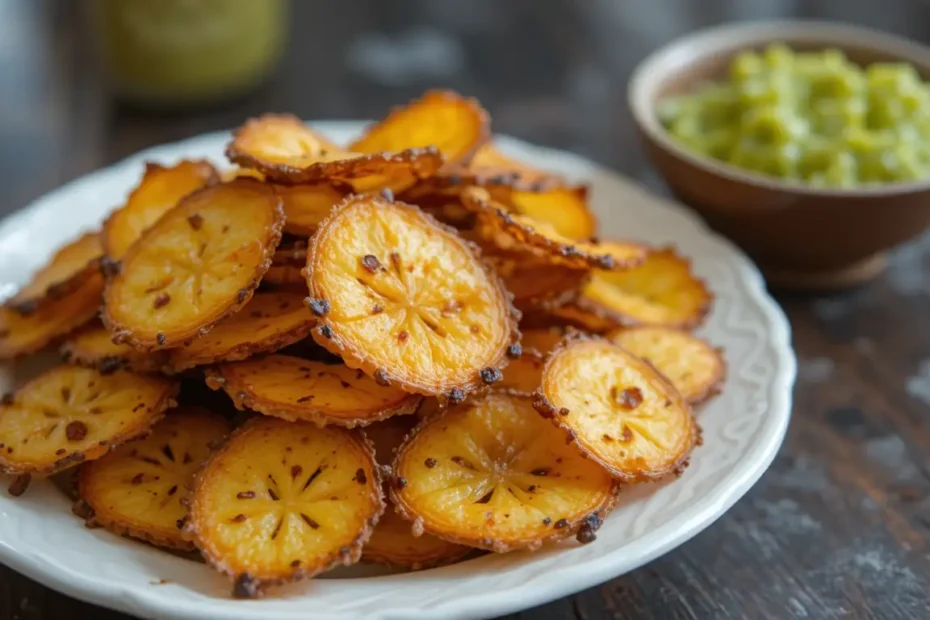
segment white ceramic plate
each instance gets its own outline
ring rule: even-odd
[[[67,594],[142,617],[208,619],[374,618],[391,619],[489,617],[527,608],[579,591],[631,570],[676,547],[701,531],[734,504],[764,472],[779,449],[789,420],[795,365],[786,318],[766,293],[758,271],[736,248],[711,232],[686,210],[647,194],[619,176],[578,157],[505,138],[500,146],[521,159],[592,183],[593,203],[605,237],[641,239],[654,244],[674,243],[693,260],[695,271],[709,282],[717,301],[702,334],[725,349],[730,371],[723,393],[699,414],[705,437],[681,480],[662,486],[643,486],[628,492],[589,546],[571,544],[538,552],[490,555],[452,566],[403,575],[354,569],[279,589],[261,601],[238,601],[229,599],[230,583],[205,566],[99,530],[88,530],[70,512],[70,502],[48,482],[35,483],[23,497],[14,500],[0,490],[0,560],[14,569]],[[220,163],[227,134],[212,134],[149,150],[68,184],[0,223],[0,287],[8,293],[39,267],[60,243],[99,223],[139,179],[143,159],[168,163],[184,157],[206,157]],[[361,122],[317,123],[317,127],[338,142],[345,142],[361,128]],[[25,369],[0,366],[0,388],[9,389]]]

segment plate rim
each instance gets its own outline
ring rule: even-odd
[[[590,170],[593,177],[601,176],[619,181],[644,194],[664,210],[674,211],[676,217],[685,220],[712,244],[723,249],[735,265],[745,289],[771,328],[765,341],[776,356],[776,372],[768,391],[770,397],[765,420],[760,427],[761,438],[756,457],[717,497],[703,497],[686,512],[686,521],[682,524],[675,518],[633,541],[624,551],[637,558],[631,563],[612,553],[574,568],[570,579],[551,580],[544,589],[535,583],[487,593],[483,596],[425,609],[395,609],[382,611],[377,617],[385,619],[466,618],[499,615],[538,606],[599,584],[636,569],[686,542],[715,522],[749,491],[770,466],[783,442],[790,422],[797,362],[791,342],[790,324],[782,309],[766,291],[761,273],[746,255],[730,241],[709,228],[695,213],[665,197],[654,194],[621,173],[575,153],[539,145],[496,133],[495,138],[505,149],[510,145],[570,161],[576,166]],[[173,601],[169,596],[104,583],[51,562],[43,557],[20,554],[0,539],[0,562],[47,587],[84,601],[132,614],[144,613],[148,616],[198,619],[235,617],[224,609],[215,609],[210,603]],[[0,237],[19,226],[45,203],[86,184],[92,184],[119,168],[127,168],[147,159],[159,159],[165,151],[182,152],[191,144],[227,138],[229,131],[217,131],[147,148],[72,180],[41,196],[0,221]],[[322,131],[356,131],[370,121],[352,120],[308,121]],[[261,603],[237,601],[236,605],[244,617],[259,617]],[[308,617],[308,610],[298,613],[275,609],[260,617],[290,618]],[[650,546],[649,552],[631,552],[638,546]],[[649,538],[662,537],[662,544],[654,545]]]

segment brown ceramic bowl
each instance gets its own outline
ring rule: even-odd
[[[666,96],[687,93],[703,82],[723,79],[731,59],[740,51],[761,48],[770,43],[781,42],[796,50],[818,50],[830,47],[842,49],[852,61],[863,65],[880,61],[904,61],[913,65],[925,80],[930,79],[930,49],[904,39],[872,30],[833,23],[802,21],[733,23],[687,36],[653,53],[636,68],[629,87],[629,103],[649,156],[674,193],[704,216],[710,225],[739,244],[757,261],[773,284],[807,288],[836,287],[863,281],[882,271],[884,252],[923,231],[930,223],[930,179],[850,190],[819,189],[755,174],[692,152],[679,145],[663,128],[656,115],[657,103]]]

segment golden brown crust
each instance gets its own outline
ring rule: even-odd
[[[123,445],[100,459],[85,463],[77,469],[76,486],[78,496],[72,512],[84,519],[86,527],[101,527],[117,535],[135,538],[160,547],[189,551],[195,549],[193,543],[183,537],[180,524],[187,512],[183,507],[190,477],[206,458],[212,444],[229,432],[229,424],[222,416],[197,407],[188,407],[181,411],[176,411],[159,422],[148,437]],[[138,494],[153,494],[155,500],[146,501],[147,509],[141,513]],[[182,440],[172,449],[173,440],[180,436]],[[121,488],[122,496],[113,494]]]
[[[404,105],[394,107],[385,118],[367,128],[364,134],[349,145],[349,150],[363,153],[394,152],[406,149],[433,146],[439,149],[448,164],[467,164],[490,137],[490,118],[487,112],[476,99],[464,97],[454,91],[434,89],[426,92],[423,96]],[[450,114],[456,114],[456,120],[450,119]],[[428,131],[431,135],[427,137],[421,134]]]
[[[573,451],[565,452],[552,464],[552,468],[583,467],[588,471],[584,477],[589,485],[593,484],[592,474],[604,476],[604,488],[597,503],[587,506],[576,515],[548,515],[540,521],[548,530],[509,540],[494,539],[482,528],[468,529],[457,531],[447,526],[431,523],[414,504],[416,498],[407,498],[405,490],[411,487],[407,466],[412,467],[411,456],[415,442],[422,440],[425,430],[440,426],[446,431],[451,416],[458,415],[467,408],[485,406],[496,399],[506,399],[525,404],[528,414],[532,416],[531,398],[512,394],[491,392],[482,399],[473,399],[445,410],[441,414],[425,417],[407,436],[396,453],[389,488],[390,499],[399,514],[412,523],[413,532],[427,532],[450,542],[501,553],[522,549],[536,550],[546,543],[576,536],[580,542],[594,541],[594,533],[617,503],[620,483],[606,475],[604,471]],[[535,470],[531,475],[539,477],[541,486],[545,480],[562,480],[560,472],[550,477],[550,467],[544,472]],[[435,459],[426,459],[423,464],[430,472],[450,455],[437,455]],[[475,466],[458,455],[452,455],[450,460],[470,470]],[[495,471],[502,476],[513,461],[513,453]],[[553,440],[553,448],[567,445],[560,437],[546,437]],[[537,432],[527,441],[532,444],[545,440]],[[565,463],[571,457],[578,458],[575,462]],[[476,504],[486,504],[482,496]],[[494,519],[492,514],[487,522],[493,525]],[[532,486],[527,493],[533,493]]]
[[[351,191],[351,187],[347,187],[340,183],[323,183],[319,184],[273,184],[275,191],[281,198],[285,215],[284,232],[290,235],[294,235],[305,238],[312,236],[319,224],[326,216],[334,205],[342,201]]]
[[[290,423],[266,417],[257,417],[250,420],[232,432],[197,472],[191,485],[190,514],[184,526],[185,535],[192,540],[208,563],[220,572],[229,576],[234,580],[233,596],[239,598],[257,598],[263,596],[265,588],[312,577],[340,565],[350,565],[359,561],[362,551],[385,507],[381,486],[380,470],[375,460],[373,446],[362,433],[344,429],[321,429],[309,423]],[[284,566],[265,567],[267,574],[259,575],[245,567],[236,566],[237,560],[226,556],[215,546],[212,534],[201,521],[210,515],[201,514],[205,509],[202,505],[206,500],[204,496],[213,476],[221,476],[226,468],[223,462],[234,450],[238,450],[267,430],[281,429],[296,443],[300,434],[316,433],[341,434],[342,440],[352,442],[364,456],[359,471],[364,472],[363,480],[355,479],[366,488],[367,500],[374,508],[365,519],[364,525],[351,542],[333,550],[310,566],[305,562],[289,563]]]
[[[104,277],[96,270],[89,278],[83,281],[81,285],[63,297],[53,302],[42,303],[30,314],[25,316],[5,308],[0,308],[0,360],[14,359],[24,355],[34,353],[55,342],[94,318],[98,314],[101,302],[101,296],[104,286]]]
[[[45,266],[36,273],[26,285],[4,303],[3,307],[24,316],[32,315],[41,304],[51,304],[66,297],[79,288],[87,285],[99,272],[99,262],[103,254],[100,232],[92,231],[62,246],[52,257]]]
[[[273,352],[300,341],[309,336],[317,321],[304,304],[305,295],[299,291],[286,289],[271,291],[260,291],[239,311],[220,322],[208,333],[186,346],[170,349],[163,370],[169,373],[177,373],[194,367],[220,362],[232,362],[246,359],[254,355]]]
[[[704,281],[693,274],[690,260],[678,254],[674,248],[666,247],[651,251],[643,264],[622,273],[595,273],[579,297],[573,303],[579,315],[591,317],[591,323],[603,324],[603,329],[588,329],[601,332],[621,327],[647,326],[661,326],[682,329],[692,329],[703,324],[713,305],[714,296]],[[663,270],[677,269],[677,280],[673,285],[669,285],[668,271]],[[651,290],[654,283],[664,283],[664,290]],[[673,295],[673,300],[665,300],[662,296],[668,294]],[[684,309],[675,307],[683,301],[687,302]],[[654,276],[652,271],[658,271],[663,277]]]
[[[269,187],[253,179],[239,178],[233,181],[204,188],[188,195],[132,246],[124,258],[118,273],[108,281],[104,297],[103,321],[117,343],[126,343],[140,350],[165,349],[183,345],[207,333],[224,318],[235,313],[248,302],[272,263],[272,258],[282,235],[284,216],[280,200]],[[168,270],[181,270],[173,264],[175,257],[158,255],[173,236],[185,244],[193,244],[194,240],[183,237],[179,231],[187,228],[200,233],[205,212],[213,220],[228,220],[220,229],[220,221],[213,223],[200,239],[200,252],[209,247],[223,248],[230,221],[245,217],[260,217],[261,230],[256,230],[252,240],[258,244],[258,254],[245,260],[234,247],[230,256],[218,259],[210,266],[215,266],[221,262],[238,260],[246,278],[236,276],[236,290],[226,297],[221,305],[208,312],[195,309],[190,316],[183,316],[169,329],[155,326],[156,312],[160,309],[159,298],[174,282],[174,278],[143,291],[135,276],[150,282],[152,277],[134,273],[136,269],[149,268],[154,260]],[[199,255],[195,262],[179,272],[187,276],[203,277]],[[173,303],[191,304],[183,291],[179,291]],[[231,212],[219,218],[220,208]],[[230,262],[227,273],[237,273]],[[183,247],[191,254],[197,247]],[[236,200],[236,192],[245,197]],[[215,292],[200,285],[208,293]]]
[[[490,193],[476,186],[463,191],[461,205],[477,214],[480,222],[479,230],[489,241],[505,250],[514,249],[534,254],[555,264],[578,269],[592,269],[614,271],[622,271],[635,267],[645,260],[648,249],[640,244],[626,243],[615,243],[603,244],[573,239],[559,233],[555,224],[519,213],[492,198]]]
[[[150,429],[176,402],[179,384],[160,378],[130,374],[123,371],[105,375],[91,369],[62,365],[45,372],[16,391],[7,403],[0,406],[0,472],[11,474],[27,473],[40,476],[48,476],[83,462],[100,458],[115,447],[134,439],[147,435]],[[21,457],[29,437],[20,435],[23,429],[16,423],[30,418],[47,419],[46,412],[51,411],[49,403],[61,399],[58,409],[53,411],[58,417],[50,419],[46,433],[42,438],[32,437],[31,456]],[[101,431],[103,416],[122,416],[122,423]],[[86,404],[76,408],[70,405],[72,394],[84,394]],[[116,392],[122,393],[126,404],[114,403],[111,395]],[[36,444],[43,446],[35,452]],[[106,407],[113,409],[108,415]],[[94,413],[96,407],[103,411]]]
[[[503,371],[503,380],[493,386],[492,391],[501,392],[515,396],[531,398],[535,395],[536,390],[540,387],[542,372],[546,359],[545,355],[529,349],[524,349],[520,357],[512,360]]]
[[[320,324],[312,333],[314,340],[327,350],[343,358],[349,367],[360,369],[383,385],[397,385],[409,392],[449,399],[453,402],[461,402],[467,394],[483,388],[487,383],[482,377],[482,370],[500,368],[506,365],[508,347],[519,339],[518,323],[520,314],[513,305],[511,296],[493,269],[482,260],[480,251],[476,245],[459,237],[454,230],[440,223],[414,206],[390,201],[382,197],[370,196],[351,196],[333,210],[311,241],[308,252],[307,281],[311,297],[329,308],[332,303],[329,292],[320,284],[321,270],[319,263],[325,253],[321,248],[327,243],[331,230],[342,225],[341,220],[357,205],[369,205],[382,209],[396,209],[413,217],[418,225],[437,231],[450,243],[469,254],[480,268],[492,289],[490,296],[503,308],[500,319],[508,336],[493,356],[476,368],[471,377],[453,384],[420,378],[413,380],[405,377],[370,355],[370,344],[352,341],[342,335],[339,325],[329,312],[320,317]],[[376,261],[380,270],[382,262]]]
[[[395,153],[360,154],[344,150],[311,131],[297,118],[289,115],[266,115],[257,119],[251,119],[234,133],[233,139],[226,148],[226,155],[232,162],[261,173],[269,180],[285,184],[342,183],[350,185],[355,191],[370,191],[386,187],[399,192],[432,175],[441,167],[443,160],[437,149],[431,147],[410,149]],[[276,123],[283,123],[283,130],[299,137],[301,145],[289,144],[294,150],[285,156],[270,158],[260,153],[262,137],[257,137],[254,144],[250,143],[253,134],[263,130],[261,125],[269,119]]]
[[[397,513],[393,506],[388,505],[386,509],[367,544],[363,547],[361,561],[379,564],[394,568],[402,568],[412,571],[424,570],[453,564],[476,552],[475,548],[450,542],[428,534],[413,536],[411,532],[412,524]]]
[[[515,307],[522,313],[537,312],[559,307],[576,298],[590,277],[590,271],[582,268],[575,268],[560,264],[554,264],[550,261],[530,252],[500,252],[485,254],[485,259],[495,270],[504,283],[505,288],[512,294]]]
[[[198,189],[217,183],[220,175],[207,160],[184,160],[175,165],[168,167],[152,162],[146,162],[142,178],[122,206],[111,213],[104,223],[102,237],[103,248],[109,259],[120,260],[132,244],[165,213],[176,206],[184,196]]]
[[[64,362],[96,369],[105,375],[122,369],[140,373],[157,372],[162,369],[166,361],[167,351],[158,351],[146,353],[138,351],[127,345],[113,343],[110,334],[99,321],[93,321],[68,338],[59,349]]]
[[[560,306],[542,308],[526,313],[520,326],[530,329],[563,328],[570,327],[594,334],[603,334],[621,327],[614,316],[608,313],[598,306],[588,301],[583,296],[579,295],[564,301]]]
[[[308,243],[305,238],[294,239],[290,237],[288,241],[282,240],[273,257],[271,266],[262,279],[262,285],[267,285],[271,287],[292,287],[306,291],[306,282],[302,272],[306,262],[307,247]]]
[[[632,328],[616,330],[605,337],[653,365],[682,395],[694,407],[698,407],[720,393],[727,374],[727,365],[723,350],[687,332],[670,328],[656,327],[636,327]],[[664,356],[661,348],[665,346],[676,346],[675,350]],[[651,338],[653,342],[643,342],[640,337]],[[668,345],[662,345],[660,341],[666,341]],[[683,363],[686,368],[679,368]]]
[[[701,428],[693,417],[691,408],[669,381],[648,362],[637,357],[599,336],[575,331],[568,334],[559,345],[548,355],[544,366],[541,386],[534,395],[533,406],[541,416],[566,432],[566,439],[624,483],[635,483],[661,480],[670,476],[680,476],[688,466],[693,449],[701,443]],[[618,442],[629,443],[639,431],[632,432],[626,423],[616,420],[622,428],[615,428],[616,435],[585,439],[583,425],[592,423],[580,416],[580,411],[563,406],[561,399],[556,396],[551,375],[554,361],[579,344],[597,343],[614,348],[614,366],[624,364],[631,366],[632,373],[641,375],[657,389],[665,402],[665,408],[676,408],[688,427],[675,453],[657,465],[649,466],[643,458],[627,459],[627,452],[621,452],[623,462],[619,462],[608,451],[600,449]],[[582,393],[590,398],[599,386],[574,382],[571,388],[572,393]],[[639,387],[634,387],[634,391],[626,408],[636,409],[642,404],[643,395]],[[615,388],[611,387],[611,401],[616,400]],[[618,395],[625,399],[627,389]]]
[[[274,355],[259,359],[253,359],[238,363],[226,363],[205,370],[206,384],[214,390],[223,389],[238,409],[252,411],[294,422],[303,420],[322,426],[333,425],[351,428],[368,425],[398,415],[412,414],[417,410],[421,397],[390,387],[381,387],[360,371],[345,372],[344,367],[306,360],[285,355]],[[355,402],[358,407],[354,410],[345,406],[346,397],[334,391],[357,389]],[[267,382],[257,382],[264,370],[274,373]],[[374,401],[371,394],[384,393],[383,399]],[[367,400],[371,400],[370,408],[362,407]]]

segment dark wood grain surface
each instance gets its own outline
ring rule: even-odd
[[[652,49],[694,28],[730,20],[798,16],[840,19],[901,33],[930,44],[930,4],[916,0],[367,0],[296,2],[288,51],[277,75],[256,93],[224,107],[172,115],[137,112],[111,101],[94,69],[71,1],[0,0],[0,214],[10,213],[63,182],[113,162],[144,147],[233,126],[248,115],[269,110],[293,112],[305,118],[370,118],[432,86],[449,86],[479,97],[493,115],[495,130],[586,155],[664,191],[641,154],[625,104],[625,83],[634,65]],[[786,444],[769,472],[735,508],[695,539],[643,568],[582,593],[516,615],[511,618],[854,618],[901,619],[930,617],[930,243],[927,237],[895,253],[889,271],[877,282],[854,292],[822,297],[777,295],[792,323],[800,367],[793,419]],[[0,618],[29,620],[89,617],[110,620],[126,616],[70,599],[0,566]]]

